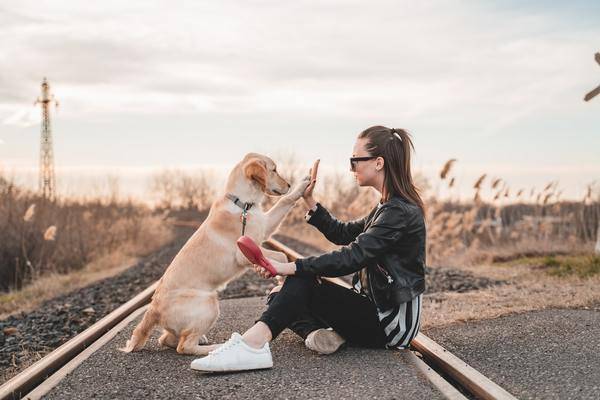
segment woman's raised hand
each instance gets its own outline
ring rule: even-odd
[[[313,197],[313,191],[315,187],[317,179],[318,167],[321,159],[317,159],[314,163],[312,168],[310,170],[310,182],[302,196],[306,204],[311,209],[316,203]]]

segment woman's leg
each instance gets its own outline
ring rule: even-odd
[[[252,327],[247,330],[242,336],[245,343],[251,347],[257,349],[261,348],[268,342],[274,339],[289,325],[294,325],[305,338],[312,331],[323,327],[323,325],[309,319],[309,314],[308,307],[317,282],[315,278],[305,278],[289,276],[286,279],[281,289],[277,294],[270,297],[267,310],[261,316]]]
[[[331,354],[338,350],[346,341],[341,336],[329,328],[327,324],[319,320],[307,310],[298,315],[297,319],[289,324],[287,328],[302,338],[308,348],[321,354]],[[267,305],[270,305],[274,298],[277,296],[281,286],[274,288],[267,298]],[[255,346],[259,346],[261,342],[253,342]],[[256,325],[260,324],[268,328],[266,324],[260,322]],[[246,333],[254,333],[254,328]],[[251,336],[247,339],[251,341],[255,337]]]
[[[380,348],[385,347],[386,339],[384,332],[379,322],[377,310],[373,302],[367,298],[351,290],[327,281],[318,282],[313,278],[296,277],[290,276],[286,280],[280,292],[272,298],[267,309],[248,332],[248,337],[254,347],[258,347],[275,338],[286,328],[293,328],[295,332],[304,338],[311,332],[321,328],[331,327],[351,344],[359,346]],[[266,326],[271,334],[270,339],[266,333]]]
[[[301,315],[308,312],[327,322],[334,329],[353,344],[371,347],[383,347],[385,343],[385,336],[379,324],[375,307],[368,299],[350,290],[328,282],[319,283],[314,279],[288,277],[282,289],[256,323],[243,336],[233,333],[231,339],[205,357],[194,360],[191,365],[192,369],[204,371],[234,371],[267,368],[271,368],[273,364],[268,342],[274,338]]]
[[[329,328],[329,326],[322,321],[317,318],[308,310],[298,315],[297,319],[292,322],[286,327],[295,333],[303,339],[306,339],[309,334],[319,329]],[[270,305],[273,300],[280,292],[274,292],[269,295],[267,301],[267,305]]]
[[[258,349],[263,347],[265,343],[272,341],[272,336],[270,328],[266,324],[261,321],[258,321],[242,335],[244,342],[251,347]]]
[[[316,278],[288,276],[279,292],[270,299],[268,308],[260,317],[257,321],[266,324],[269,328],[272,335],[273,340],[286,328],[293,324],[297,323],[310,314],[309,308],[315,289],[318,285]],[[299,329],[307,335],[311,331],[323,326],[308,318],[305,322],[300,322]]]
[[[342,336],[351,345],[375,348],[384,348],[387,340],[383,329],[380,323],[376,306],[370,299],[351,290],[324,280],[316,289],[309,305],[310,312],[317,318],[325,323]]]

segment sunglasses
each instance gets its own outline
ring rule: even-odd
[[[361,161],[365,161],[377,158],[379,156],[367,156],[365,157],[352,157],[348,160],[350,160],[350,168],[353,173],[356,169],[357,164]]]

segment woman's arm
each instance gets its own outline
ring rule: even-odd
[[[403,234],[407,223],[403,209],[391,205],[381,209],[380,213],[366,231],[359,234],[353,242],[337,250],[322,255],[300,258],[293,262],[280,262],[273,259],[269,260],[279,275],[317,276],[335,277],[350,274],[359,270],[395,245]],[[270,273],[265,268],[255,265],[255,271],[264,278],[270,277]]]
[[[313,198],[313,192],[316,185],[319,164],[321,160],[316,160],[310,171],[311,181],[305,190],[302,197],[308,209],[312,209],[316,206],[316,209],[307,221],[321,231],[329,241],[339,245],[346,245],[353,241],[363,231],[367,217],[362,218],[351,222],[340,222],[334,217],[319,203]]]
[[[295,261],[296,268],[295,275],[315,275],[332,277],[350,274],[359,270],[385,252],[399,240],[407,223],[404,210],[394,206],[388,206],[381,209],[380,213],[366,231],[359,234],[353,242],[337,250],[318,256],[306,257]]]
[[[316,227],[330,241],[339,245],[346,245],[354,241],[357,237],[364,229],[366,221],[371,214],[362,218],[348,222],[341,222],[331,215],[320,203],[316,203],[317,208],[308,221],[308,223]]]

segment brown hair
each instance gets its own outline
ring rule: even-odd
[[[414,152],[414,147],[409,134],[403,129],[392,129],[382,126],[374,126],[365,130],[359,134],[358,138],[367,140],[365,147],[371,156],[381,156],[384,160],[384,182],[382,196],[382,201],[388,201],[392,195],[396,194],[413,204],[419,207],[425,215],[424,204],[419,193],[419,189],[414,184],[411,173],[411,148]]]

